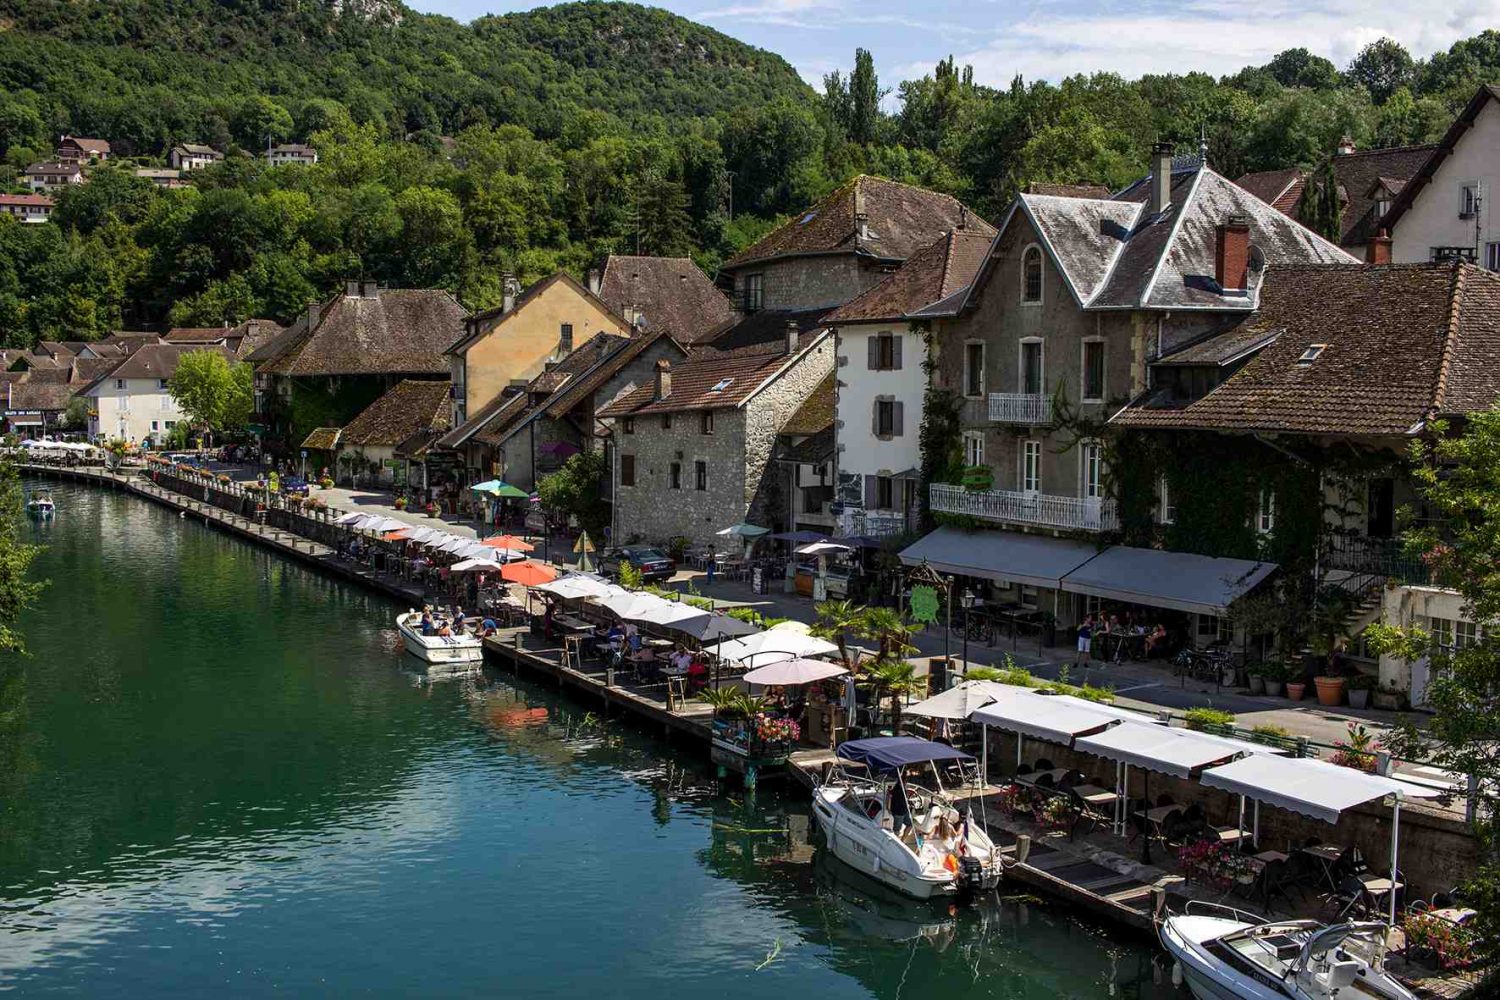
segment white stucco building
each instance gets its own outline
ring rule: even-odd
[[[1424,166],[1397,194],[1384,223],[1391,236],[1391,259],[1398,263],[1422,262],[1445,256],[1463,256],[1490,270],[1500,272],[1500,210],[1492,203],[1500,191],[1500,86],[1486,85],[1476,93]]]
[[[233,355],[223,348],[154,344],[140,348],[78,393],[90,402],[89,437],[119,438],[140,443],[149,439],[154,443],[161,441],[186,417],[168,390],[168,384],[182,356],[195,350],[216,350],[233,363]]]

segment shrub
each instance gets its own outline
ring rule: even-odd
[[[1188,729],[1203,730],[1212,727],[1232,726],[1235,721],[1234,713],[1210,707],[1199,707],[1191,709],[1184,714]]]
[[[1251,731],[1251,741],[1271,745],[1278,745],[1280,742],[1291,738],[1291,732],[1283,727],[1270,724],[1255,725]]]
[[[714,605],[711,599],[689,596],[685,596],[681,598],[683,604],[702,610],[709,611],[714,610]]]
[[[725,610],[724,615],[749,624],[756,624],[759,618],[758,614],[753,607],[746,606],[740,606]]]

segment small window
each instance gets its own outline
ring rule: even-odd
[[[984,437],[983,432],[975,431],[965,431],[963,435],[965,463],[969,467],[975,467],[984,465]]]
[[[713,392],[721,392],[728,388],[733,382],[733,377],[729,377],[720,380],[708,391]]]
[[[1487,242],[1485,249],[1485,268],[1493,272],[1500,272],[1500,242]]]
[[[748,274],[743,277],[742,288],[742,307],[745,312],[755,312],[763,308],[763,274]]]
[[[894,508],[894,493],[892,476],[876,476],[875,491],[875,505],[878,510],[889,510]]]
[[[165,422],[165,428],[170,431],[170,430],[174,429],[178,422],[174,420],[169,420]]]
[[[1104,342],[1095,340],[1083,342],[1083,351],[1082,396],[1085,401],[1102,401],[1105,393],[1104,380]]]
[[[118,390],[122,390],[126,388],[126,384],[124,379],[115,379],[114,382],[115,388]]]
[[[870,370],[886,371],[899,369],[901,367],[899,341],[897,336],[889,333],[884,333],[869,338],[870,349],[869,366]]]
[[[708,487],[708,480],[707,463],[703,460],[698,460],[694,462],[695,484],[695,490],[701,492],[707,491]]]
[[[159,389],[164,390],[168,389],[168,379],[158,379],[158,385]]]
[[[984,394],[984,379],[985,345],[981,342],[969,342],[965,347],[964,394],[969,397],[978,397]]]
[[[627,416],[622,419],[622,429],[624,434],[635,434],[635,422],[634,417]]]
[[[664,430],[670,430],[672,426],[672,414],[668,413],[663,413],[661,416],[661,428]]]
[[[1382,197],[1376,200],[1375,206],[1375,215],[1377,219],[1383,218],[1389,211],[1392,203],[1388,197]]]
[[[563,352],[570,352],[573,348],[573,325],[570,323],[562,323],[560,331],[560,350]]]
[[[1459,216],[1466,219],[1472,218],[1477,214],[1480,204],[1480,197],[1478,184],[1469,183],[1461,186]]]
[[[890,400],[877,400],[875,406],[875,433],[878,438],[888,438],[895,435],[895,403]]]
[[[620,485],[623,487],[633,487],[635,484],[635,455],[621,455],[620,462]]]
[[[1307,347],[1299,357],[1297,363],[1300,365],[1309,365],[1319,357],[1326,348],[1327,344],[1312,344]]]
[[[1042,302],[1043,284],[1042,253],[1039,247],[1029,246],[1023,254],[1022,264],[1023,302],[1038,303]]]
[[[703,411],[700,417],[700,432],[704,435],[710,435],[714,433],[714,415],[713,411]]]
[[[682,463],[675,461],[669,464],[669,488],[673,490],[680,490],[682,487]]]
[[[1021,393],[1034,396],[1043,394],[1044,375],[1043,358],[1043,343],[1037,339],[1030,339],[1022,342],[1020,346],[1021,354]]]
[[[159,422],[154,419],[151,423],[151,430],[154,432],[158,431],[159,427]]]
[[[1162,476],[1159,481],[1158,488],[1158,521],[1164,525],[1170,525],[1175,523],[1176,510],[1173,500],[1169,481],[1166,476]]]
[[[1274,530],[1275,522],[1275,492],[1268,488],[1263,488],[1260,493],[1257,517],[1257,530],[1262,534],[1268,534]]]
[[[1042,443],[1036,440],[1028,440],[1023,443],[1021,478],[1021,488],[1023,492],[1032,493],[1040,492],[1040,479]]]

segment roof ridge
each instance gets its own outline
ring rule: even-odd
[[[1451,298],[1448,322],[1438,368],[1432,406],[1432,413],[1441,412],[1447,390],[1448,377],[1456,347],[1460,329],[1461,307],[1464,290],[1465,269],[1461,263],[1454,263],[1453,268],[1453,275],[1451,287]]]
[[[949,230],[940,240],[944,243],[942,268],[939,278],[938,293],[939,301],[943,296],[943,291],[947,286],[953,260],[956,237],[956,230]]]
[[[1381,147],[1366,149],[1358,149],[1348,153],[1334,152],[1331,157],[1335,162],[1340,159],[1346,159],[1373,155],[1428,150],[1435,148],[1442,143],[1424,143],[1401,146]]]

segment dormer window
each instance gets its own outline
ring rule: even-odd
[[[1327,344],[1310,344],[1304,351],[1298,359],[1297,364],[1304,366],[1309,365],[1319,357],[1326,348]]]

